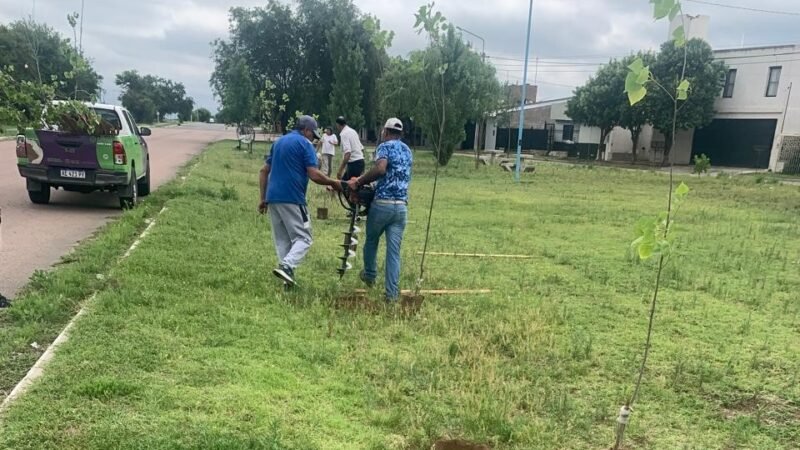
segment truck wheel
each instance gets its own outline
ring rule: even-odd
[[[151,182],[151,175],[149,159],[148,158],[146,174],[142,179],[138,181],[138,195],[143,197],[149,195],[151,190],[150,188]]]
[[[29,199],[35,204],[48,204],[50,200],[50,186],[46,184],[41,184],[39,190],[28,190]]]
[[[133,209],[136,205],[138,201],[138,181],[137,183],[135,168],[131,168],[131,176],[128,187],[123,191],[119,194],[120,205],[122,209]]]

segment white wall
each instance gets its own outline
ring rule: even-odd
[[[796,45],[724,50],[715,50],[715,57],[728,65],[730,69],[736,69],[736,80],[731,98],[719,98],[715,105],[717,112],[716,118],[733,119],[776,119],[777,123],[769,167],[774,170],[780,153],[781,135],[800,135],[800,91],[800,60],[800,46]],[[769,69],[774,66],[781,66],[781,74],[776,97],[766,97]]]
[[[627,155],[632,153],[632,149],[633,143],[631,139],[631,131],[620,127],[615,127],[611,133],[606,158],[608,160],[627,160],[632,158]],[[649,125],[645,125],[641,130],[638,143],[637,161],[646,161],[651,160],[650,150],[653,133],[653,128]],[[627,156],[614,156],[614,154],[623,154]]]
[[[600,144],[601,130],[597,127],[593,127],[582,125],[580,127],[576,126],[576,133],[578,133],[578,143],[585,144]]]
[[[694,136],[694,129],[689,130],[680,130],[676,132],[676,136],[671,151],[674,163],[679,165],[690,164],[691,162],[692,145]]]
[[[492,150],[497,148],[496,140],[497,136],[497,124],[496,119],[490,118],[486,120],[486,134],[484,142],[485,144],[484,148],[488,150]]]

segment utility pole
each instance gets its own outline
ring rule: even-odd
[[[533,0],[530,0],[526,39],[525,60],[524,64],[523,81],[521,92],[517,146],[515,172],[515,181],[520,182],[521,156],[524,120],[527,89],[527,78],[529,54],[532,16]]]
[[[476,160],[475,159],[476,169],[478,168],[479,160],[479,150],[481,146],[480,141],[483,136],[484,119],[480,119],[482,120],[476,122],[475,126],[474,139],[474,145]],[[485,45],[485,39],[482,37],[468,30],[458,26],[456,26],[457,29],[463,32],[471,35],[481,40],[482,44],[482,50],[481,55],[482,61],[485,65],[486,60]]]
[[[82,37],[83,33],[84,13],[84,6],[85,0],[81,0],[81,4],[80,23],[79,46],[79,52],[82,56]]]
[[[481,54],[482,58],[483,63],[486,59],[485,46],[485,42],[484,38],[468,30],[458,26],[456,26],[457,29],[468,34],[473,36],[481,40],[482,44],[482,50]]]

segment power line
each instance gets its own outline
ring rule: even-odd
[[[542,73],[594,73],[597,71],[595,70],[541,70],[541,69],[537,72]],[[500,68],[500,70],[504,70],[502,71],[509,70],[506,68]]]
[[[702,0],[687,0],[685,1],[701,4],[725,8],[756,12],[772,14],[794,16],[800,16],[800,12],[793,12],[774,10],[770,10],[748,7],[733,5],[723,4],[710,1]]]
[[[742,62],[733,62],[728,65],[732,66],[750,65],[761,64],[772,64],[776,63],[795,62],[800,61],[800,59],[787,59],[783,60],[776,60],[764,61]],[[725,59],[724,57],[719,59]]]
[[[540,85],[540,84],[552,86],[568,88],[573,89],[577,88],[577,86],[550,82],[539,79],[535,85]],[[507,81],[512,81],[516,83],[521,83],[522,81],[521,77],[517,75],[518,76],[509,76]]]
[[[540,61],[539,65],[545,67],[557,66],[558,67],[565,66],[563,67],[582,66],[598,66],[603,65],[606,63],[584,62],[566,62],[560,63],[558,62]],[[507,61],[499,62],[492,61],[492,63],[496,65],[511,66],[520,66],[524,63],[518,62],[511,62]]]
[[[540,61],[551,61],[558,62],[559,60],[578,59],[605,59],[622,58],[630,55],[619,55],[615,56],[603,55],[566,55],[568,56],[546,57],[539,57]],[[488,55],[487,54],[487,58],[501,60],[512,61],[516,61],[523,62],[525,59]]]
[[[780,56],[791,55],[795,55],[800,54],[800,51],[795,51],[791,52],[787,52],[759,55],[740,55],[728,56],[728,57],[717,54],[715,59],[746,59],[768,57]],[[748,48],[746,47],[741,49],[730,49],[730,51],[748,50]]]

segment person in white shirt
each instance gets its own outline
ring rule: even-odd
[[[347,125],[346,119],[340,116],[336,119],[337,127],[340,133],[340,138],[343,155],[343,159],[340,167],[337,173],[337,178],[347,181],[351,179],[362,175],[365,168],[364,156],[363,152],[364,148],[356,131]]]
[[[338,140],[336,135],[332,133],[332,129],[328,127],[324,129],[324,134],[321,139],[322,149],[321,148],[322,157],[320,161],[320,170],[328,176],[331,176],[333,159],[335,153],[335,146],[338,145]]]

